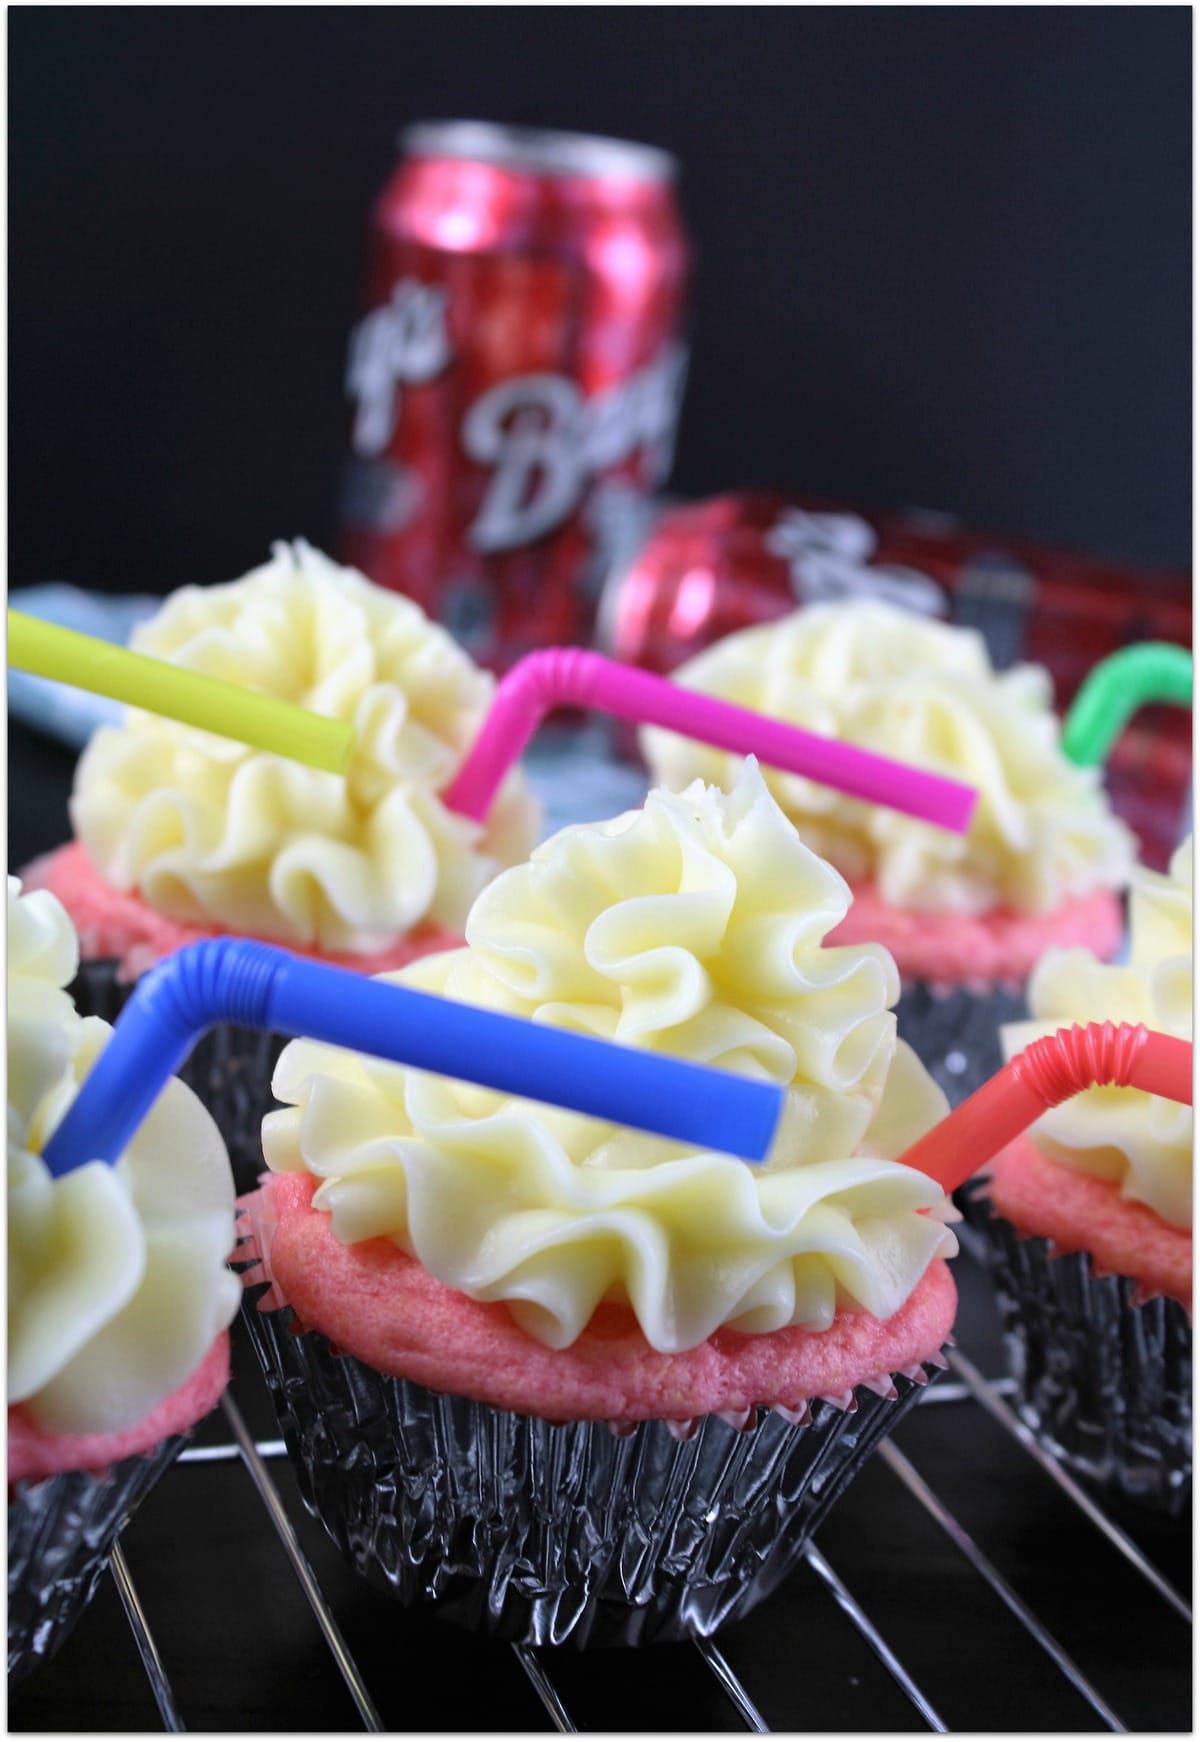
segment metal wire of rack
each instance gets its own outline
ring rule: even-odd
[[[387,1729],[365,1676],[347,1644],[331,1603],[315,1573],[269,1466],[287,1455],[282,1440],[253,1438],[236,1403],[228,1394],[221,1406],[229,1438],[219,1443],[185,1448],[175,1480],[183,1485],[199,1466],[240,1461],[280,1543],[364,1731],[379,1732]],[[982,1410],[1035,1467],[1048,1477],[1064,1500],[1102,1536],[1106,1545],[1137,1575],[1147,1600],[1190,1627],[1190,1605],[1124,1530],[1043,1449],[1006,1401],[1012,1382],[988,1380],[966,1354],[956,1348],[949,1353],[950,1375],[924,1395],[919,1410],[937,1409],[949,1422],[959,1410]],[[1051,1626],[1011,1584],[909,1457],[890,1440],[881,1446],[878,1459],[1015,1619],[1031,1641],[1089,1707],[1098,1728],[1125,1734],[1123,1719],[1055,1635]],[[901,1654],[855,1596],[852,1583],[815,1542],[804,1552],[804,1563],[907,1702],[921,1727],[944,1734],[949,1728],[934,1701],[902,1661]],[[184,1731],[186,1723],[122,1549],[118,1546],[110,1568],[164,1730]],[[554,1654],[514,1644],[510,1649],[540,1706],[548,1728],[566,1734],[589,1728],[556,1681]],[[693,1655],[715,1682],[738,1725],[754,1732],[770,1731],[754,1689],[734,1667],[718,1641],[696,1641]],[[1036,1713],[1030,1713],[1030,1729],[1040,1728]]]

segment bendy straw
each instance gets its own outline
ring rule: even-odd
[[[159,659],[144,655],[9,609],[8,614],[8,665],[134,706],[331,773],[345,773],[357,736],[352,723],[315,714],[295,705]]]
[[[280,949],[247,940],[218,939],[187,946],[162,962],[136,985],[110,1040],[42,1154],[52,1174],[61,1175],[90,1161],[116,1162],[164,1086],[204,1031],[220,1021],[314,1039],[690,1143],[757,1161],[767,1157],[785,1096],[778,1086],[485,1010],[295,957]]]
[[[1091,1087],[1111,1085],[1136,1088],[1181,1104],[1192,1104],[1192,1043],[1136,1025],[1105,1022],[1065,1028],[1034,1041],[898,1159],[935,1180],[949,1193],[961,1185],[1049,1109]]]
[[[955,833],[965,833],[978,795],[973,788],[701,694],[644,671],[578,648],[553,648],[531,654],[514,666],[498,686],[487,718],[443,800],[447,807],[478,821],[486,816],[505,774],[516,763],[545,715],[559,705],[595,709],[627,721],[658,726],[737,754],[753,754],[772,767],[820,781],[853,796],[914,816]]]
[[[1067,712],[1063,730],[1063,751],[1069,759],[1083,766],[1097,766],[1103,762],[1127,723],[1141,707],[1155,703],[1169,703],[1189,708],[1192,702],[1193,662],[1191,653],[1183,647],[1167,642],[1144,642],[1124,648],[1098,663],[1088,675]]]

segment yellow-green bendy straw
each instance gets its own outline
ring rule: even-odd
[[[330,718],[227,682],[9,609],[7,665],[101,695],[328,772],[344,774],[354,748],[356,733],[352,723]]]

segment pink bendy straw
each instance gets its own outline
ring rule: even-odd
[[[544,717],[560,705],[594,709],[637,724],[658,726],[736,754],[753,755],[772,767],[823,782],[849,795],[902,812],[960,835],[966,832],[978,794],[971,787],[706,696],[594,652],[573,648],[554,648],[533,653],[516,664],[500,682],[484,725],[443,799],[448,808],[477,821],[485,817],[507,772],[519,759]]]
[[[1093,1086],[1133,1087],[1184,1105],[1192,1105],[1192,1043],[1138,1026],[1105,1022],[1065,1028],[1034,1041],[900,1158],[901,1163],[933,1178],[948,1193],[956,1189],[1051,1108]]]

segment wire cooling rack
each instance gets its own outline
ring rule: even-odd
[[[857,1730],[1188,1730],[1191,1608],[1178,1586],[1188,1581],[1188,1524],[1109,1516],[1042,1450],[1009,1405],[1010,1382],[986,1377],[974,1357],[999,1367],[993,1324],[977,1339],[971,1332],[988,1308],[986,1286],[967,1257],[958,1263],[965,1308],[949,1370],[857,1477],[779,1593],[713,1642],[593,1653],[496,1645],[379,1598],[358,1583],[303,1510],[257,1374],[244,1361],[204,1443],[187,1447],[112,1557],[112,1580],[56,1661],[35,1678],[10,1715],[11,1729],[322,1730]],[[127,1676],[135,1660],[144,1676],[139,1719]]]

